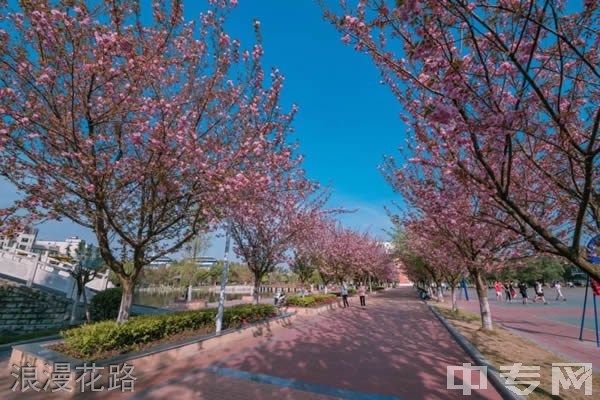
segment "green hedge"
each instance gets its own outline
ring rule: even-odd
[[[77,328],[62,332],[68,354],[92,359],[110,351],[128,352],[135,349],[142,345],[170,337],[179,333],[201,329],[214,329],[217,309],[206,309],[195,311],[189,311],[167,314],[132,317],[120,326],[114,321],[106,321],[83,325]],[[244,324],[262,320],[276,315],[276,311],[273,305],[265,304],[244,304],[224,309],[223,328],[239,327]]]
[[[349,288],[348,291],[349,296],[353,296],[357,294],[357,289],[353,288]]]
[[[116,320],[119,311],[122,294],[122,288],[118,287],[114,287],[97,293],[90,301],[90,316],[93,321]]]
[[[303,297],[298,296],[294,296],[287,299],[287,304],[293,306],[306,307],[310,307],[319,306],[325,304],[330,304],[336,301],[336,295],[330,294],[316,294],[312,295],[308,295]]]

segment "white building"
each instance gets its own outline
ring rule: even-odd
[[[169,257],[165,256],[162,256],[151,262],[148,266],[154,268],[158,268],[162,266],[168,267],[172,264],[173,260]]]
[[[380,241],[379,244],[383,246],[385,250],[389,253],[393,251],[394,249],[394,245],[392,242],[388,241]]]
[[[76,236],[72,236],[63,241],[58,241],[38,240],[33,244],[32,252],[38,253],[46,255],[67,255],[72,257],[76,257],[76,251],[80,243],[84,243],[86,242]]]
[[[195,259],[189,259],[192,261],[196,264],[197,267],[202,268],[210,269],[213,265],[217,263],[218,261],[216,258],[212,257],[198,257]]]
[[[86,243],[76,236],[70,237],[63,241],[37,240],[38,230],[35,228],[27,227],[23,231],[12,237],[0,237],[0,249],[11,252],[16,252],[21,251],[25,252],[42,254],[44,256],[62,255],[76,257],[76,251],[80,243]]]
[[[32,252],[32,249],[37,238],[38,230],[34,228],[28,227],[13,237],[0,236],[0,249],[2,249],[15,252],[19,250],[27,252]]]
[[[0,275],[16,282],[23,283],[28,287],[41,287],[65,294],[69,298],[75,299],[76,293],[76,283],[71,273],[73,269],[72,261],[63,257],[68,255],[72,257],[76,255],[76,250],[80,244],[85,242],[76,236],[70,237],[63,241],[37,240],[38,229],[32,228],[27,228],[23,231],[10,237],[0,237]],[[98,274],[91,282],[86,283],[89,299],[94,295],[94,291],[101,291],[113,286],[108,279],[108,272]]]

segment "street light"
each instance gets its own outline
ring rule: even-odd
[[[225,290],[228,278],[229,257],[231,228],[231,221],[229,220],[227,221],[226,230],[225,251],[224,258],[224,263],[221,282],[219,302],[217,314],[216,325],[216,334],[220,334],[222,326],[222,322],[224,309],[225,297]]]

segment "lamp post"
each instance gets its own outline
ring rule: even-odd
[[[216,334],[220,334],[222,327],[222,323],[224,307],[225,299],[225,290],[228,278],[229,257],[231,229],[231,223],[228,219],[226,229],[225,251],[224,258],[224,263],[221,282],[220,293],[217,315],[216,324]]]

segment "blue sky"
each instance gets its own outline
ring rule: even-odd
[[[383,230],[391,226],[383,208],[397,198],[376,167],[382,163],[384,153],[397,155],[397,147],[404,142],[404,127],[398,116],[401,111],[399,104],[386,86],[381,85],[379,73],[366,55],[357,53],[353,48],[342,43],[336,30],[322,18],[319,6],[310,0],[280,1],[266,0],[240,0],[238,6],[232,13],[228,22],[228,32],[232,38],[239,38],[245,48],[254,43],[253,18],[260,19],[265,54],[264,65],[267,70],[273,65],[286,76],[283,91],[283,107],[289,109],[294,102],[300,109],[295,120],[293,139],[300,142],[300,151],[305,157],[305,169],[310,177],[324,184],[330,183],[335,191],[330,205],[360,210],[342,218],[344,223],[384,238]],[[52,222],[40,226],[40,237],[58,239],[74,235],[93,241],[93,234],[69,222]],[[0,182],[0,207],[8,205],[16,196],[15,190],[5,182]],[[185,14],[187,19],[196,18],[206,2],[187,0]],[[223,238],[215,238],[207,256],[223,257]]]

